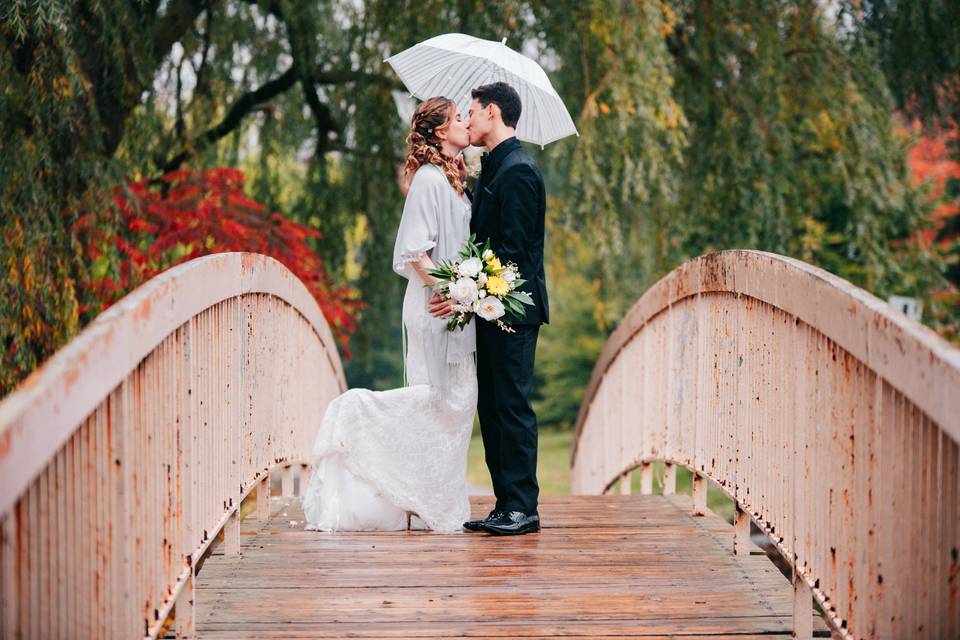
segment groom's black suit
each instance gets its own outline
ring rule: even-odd
[[[534,306],[526,306],[525,319],[512,323],[516,333],[503,332],[495,323],[477,319],[478,411],[487,464],[491,474],[498,509],[505,512],[518,511],[528,514],[536,512],[539,489],[536,477],[537,449],[537,421],[529,399],[532,389],[535,350],[540,324],[548,322],[549,314],[543,262],[546,197],[543,179],[537,166],[515,138],[508,138],[482,158],[482,170],[472,202],[471,231],[482,246],[489,238],[491,248],[504,264],[515,262],[525,283],[518,288],[531,294]]]

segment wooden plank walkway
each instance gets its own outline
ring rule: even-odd
[[[765,638],[790,638],[793,587],[764,555],[733,556],[731,526],[715,515],[690,517],[689,495],[545,497],[539,508],[544,525],[542,533],[509,538],[470,533],[438,534],[420,531],[380,533],[327,533],[303,531],[298,499],[273,497],[271,518],[262,529],[254,519],[242,522],[242,556],[236,559],[214,554],[203,563],[197,581],[197,631],[200,638],[297,638],[368,637],[372,638],[523,637]],[[492,497],[471,497],[474,515],[485,515],[492,505]],[[815,629],[826,629],[817,618]]]

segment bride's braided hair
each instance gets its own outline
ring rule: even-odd
[[[456,103],[445,97],[433,97],[421,103],[417,108],[412,118],[410,130],[406,139],[408,149],[403,171],[404,191],[408,188],[418,168],[425,164],[434,164],[440,168],[453,188],[462,196],[464,192],[464,185],[461,179],[461,173],[455,159],[444,154],[441,149],[441,142],[435,133],[448,127],[450,119],[454,117],[456,112]]]

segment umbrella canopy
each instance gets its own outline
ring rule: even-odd
[[[577,132],[574,123],[561,99],[552,86],[544,70],[533,60],[507,47],[504,40],[499,42],[482,39],[459,33],[448,33],[431,38],[386,59],[398,75],[411,94],[421,99],[437,96],[444,96],[455,101],[461,114],[466,114],[471,100],[471,90],[479,86],[499,81],[506,82],[518,91],[522,105],[521,115],[515,132],[518,138],[542,146]]]

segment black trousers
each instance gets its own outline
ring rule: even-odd
[[[491,475],[497,508],[508,512],[517,510],[528,514],[536,511],[539,492],[536,476],[537,460],[537,420],[529,399],[532,391],[535,354],[539,325],[514,325],[515,333],[504,332],[495,323],[478,321],[477,329],[478,412],[487,465]]]

